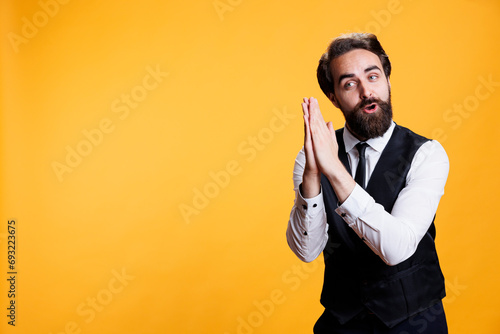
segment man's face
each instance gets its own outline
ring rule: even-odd
[[[378,56],[371,52],[363,49],[356,49],[334,59],[330,65],[334,82],[335,94],[332,94],[331,99],[334,105],[341,109],[346,119],[347,126],[352,133],[361,140],[365,140],[380,136],[389,128],[392,118],[392,108],[390,98],[390,84],[384,73],[382,65]]]

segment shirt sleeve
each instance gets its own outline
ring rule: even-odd
[[[375,202],[373,198],[357,184],[352,193],[336,211],[367,245],[388,265],[397,265],[411,256],[416,250],[419,243],[431,225],[441,197],[442,197],[449,170],[449,160],[443,147],[436,141],[428,141],[419,148],[415,155],[406,179],[406,185],[400,193],[390,213],[385,211],[383,206]]]
[[[305,163],[305,154],[303,148],[296,157],[293,173],[293,177],[295,196],[294,204],[291,211],[286,233],[287,242],[292,251],[303,261],[310,262],[317,258],[323,250],[328,239],[328,228],[324,204],[322,190],[316,197],[307,199],[302,197],[300,190]]]

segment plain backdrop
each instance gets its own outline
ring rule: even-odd
[[[392,62],[392,97],[395,122],[442,143],[451,161],[450,175],[436,217],[438,253],[448,286],[444,303],[451,333],[500,333],[498,276],[499,272],[498,135],[500,92],[499,37],[500,29],[500,3],[496,0],[433,1],[429,0],[323,1],[224,0],[184,1],[9,0],[0,2],[1,197],[1,272],[7,278],[7,222],[16,221],[16,327],[8,325],[8,284],[0,284],[1,333],[310,333],[322,310],[319,300],[323,277],[323,258],[303,265],[286,245],[285,231],[293,200],[292,167],[304,139],[300,103],[303,96],[317,96],[324,116],[338,128],[344,125],[342,114],[322,95],[315,77],[316,64],[332,38],[344,32],[365,31],[376,33]],[[427,323],[417,323],[423,332]]]

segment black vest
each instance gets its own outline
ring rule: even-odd
[[[384,263],[357,235],[335,211],[338,200],[328,180],[323,175],[321,181],[329,228],[328,232],[329,238],[324,251],[325,273],[321,302],[341,323],[345,323],[364,310],[369,310],[390,327],[433,305],[445,296],[444,278],[440,268],[434,242],[435,236],[435,227],[433,222],[412,256],[396,266],[390,266]],[[404,188],[408,171],[415,153],[427,139],[414,133],[406,128],[396,125],[394,131],[379,160],[368,182],[366,190],[387,212],[391,211],[399,193]],[[350,170],[348,159],[343,140],[343,129],[335,131],[339,147],[339,157],[349,172]]]

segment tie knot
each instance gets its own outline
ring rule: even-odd
[[[359,154],[360,157],[364,157],[366,148],[369,146],[367,143],[363,142],[359,142],[356,146],[357,150],[358,150]]]

